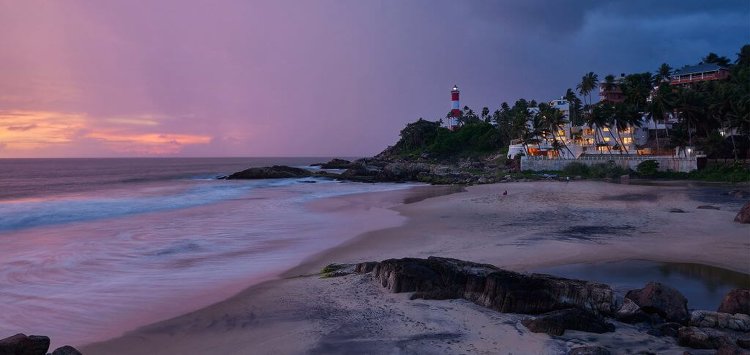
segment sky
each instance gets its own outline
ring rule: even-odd
[[[653,71],[664,61],[674,67],[698,63],[709,51],[735,59],[741,45],[750,43],[750,0],[705,1],[701,0],[650,1],[632,0],[608,1],[303,0],[0,0],[0,158],[24,157],[235,156],[369,156],[394,143],[405,124],[420,118],[438,120],[450,109],[450,88],[456,83],[461,89],[462,106],[498,108],[502,102],[524,98],[546,101],[560,97],[568,87],[574,88],[584,73],[612,74]]]

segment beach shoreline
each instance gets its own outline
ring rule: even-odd
[[[518,315],[498,314],[464,301],[408,301],[408,295],[389,294],[361,275],[321,280],[316,274],[328,263],[353,263],[404,257],[444,256],[491,264],[514,271],[529,271],[546,266],[638,259],[665,262],[689,262],[710,265],[750,274],[750,262],[744,257],[750,250],[750,237],[745,226],[731,222],[737,205],[729,202],[719,205],[719,210],[695,209],[702,203],[690,197],[692,187],[628,185],[589,181],[562,182],[546,181],[473,186],[460,193],[444,195],[409,204],[399,204],[410,192],[392,192],[336,197],[311,208],[344,210],[353,206],[384,206],[395,203],[391,208],[407,219],[402,225],[361,234],[306,259],[274,280],[255,285],[226,300],[188,314],[140,328],[120,337],[82,347],[84,353],[103,354],[140,353],[241,353],[250,346],[271,353],[342,353],[362,349],[381,352],[412,347],[450,353],[468,351],[483,353],[497,352],[502,344],[502,352],[558,353],[578,340],[555,339],[523,330]],[[598,342],[637,349],[652,346],[675,350],[667,340],[640,337],[638,330],[625,327],[620,340],[599,336]],[[493,332],[493,340],[480,335],[490,328]],[[687,213],[672,213],[671,209],[681,209]],[[580,230],[596,227],[592,234]],[[420,187],[424,192],[436,187]]]

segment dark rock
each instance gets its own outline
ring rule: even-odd
[[[705,328],[704,327],[734,330],[744,332],[750,331],[750,316],[745,314],[739,313],[732,314],[728,313],[716,312],[700,310],[691,311],[690,325]]]
[[[705,209],[720,210],[720,207],[711,205],[702,205],[695,207],[698,209]]]
[[[229,175],[226,179],[230,180],[235,179],[266,179],[289,178],[295,178],[308,177],[314,175],[309,171],[304,169],[286,166],[275,165],[270,167],[265,167],[251,168]]]
[[[748,352],[737,346],[738,345],[727,343],[729,344],[724,344],[720,345],[715,355],[748,355]]]
[[[687,212],[683,210],[678,208],[673,208],[669,209],[669,212],[672,213],[685,213]]]
[[[677,338],[679,329],[683,326],[678,323],[669,322],[663,323],[655,325],[652,329],[647,332],[649,334],[655,336],[667,336]]]
[[[727,294],[723,299],[718,309],[718,312],[733,314],[740,313],[750,315],[750,289],[734,289]]]
[[[620,307],[615,313],[615,318],[620,321],[627,323],[636,323],[645,322],[651,320],[651,317],[646,313],[633,301],[631,299],[625,298],[622,305]]]
[[[750,223],[750,202],[747,202],[741,209],[736,216],[734,220],[736,222],[743,223],[741,224],[746,224]]]
[[[55,349],[51,354],[52,355],[82,355],[82,353],[73,347],[68,345]]]
[[[44,355],[46,354],[50,344],[50,339],[45,336],[40,336],[32,335],[28,336],[20,333],[13,336],[0,340],[0,355]]]
[[[538,274],[529,275],[503,270],[491,265],[475,263],[448,258],[430,257],[426,259],[408,258],[386,260],[379,263],[373,268],[373,275],[376,281],[393,292],[416,292],[414,297],[436,299],[463,298],[478,304],[501,312],[512,313],[537,314],[569,308],[579,308],[589,310],[595,313],[611,314],[614,300],[613,291],[609,286],[602,284]]]
[[[657,282],[649,282],[644,288],[627,292],[625,298],[631,299],[634,302],[645,312],[649,314],[657,314],[666,320],[683,324],[686,324],[690,318],[687,308],[687,299],[677,290]]]
[[[572,349],[567,355],[609,355],[612,353],[607,349],[600,346],[583,346]]]
[[[739,338],[738,340],[737,338],[736,344],[740,347],[746,349],[750,349],[750,338]]]
[[[372,271],[378,263],[379,262],[364,262],[356,265],[355,270],[356,273],[368,273]]]
[[[563,335],[566,330],[576,330],[602,334],[600,333],[612,332],[615,328],[613,324],[605,322],[603,318],[591,312],[576,308],[571,308],[567,309],[546,313],[533,318],[523,319],[522,324],[534,333],[546,333],[550,335],[557,336]]]
[[[352,162],[347,160],[341,159],[333,159],[328,162],[320,165],[321,169],[347,169],[351,167],[352,166]]]
[[[717,349],[724,344],[731,344],[731,340],[725,335],[721,333],[707,329],[703,329],[696,327],[690,326],[688,327],[681,327],[678,331],[678,344],[682,346],[698,349]]]

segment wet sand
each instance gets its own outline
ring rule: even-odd
[[[680,354],[687,349],[678,347],[671,338],[656,338],[631,325],[616,323],[617,332],[601,335],[571,331],[560,337],[531,333],[519,323],[525,316],[497,313],[462,300],[440,301],[408,300],[409,294],[391,294],[373,283],[369,275],[352,275],[336,278],[321,278],[316,274],[328,263],[351,263],[401,257],[445,256],[487,263],[520,272],[567,264],[621,261],[633,259],[710,265],[747,274],[750,270],[750,227],[731,222],[740,205],[726,196],[712,201],[720,210],[695,208],[706,203],[695,198],[695,188],[683,186],[656,186],[622,185],[588,181],[558,182],[554,181],[473,186],[461,192],[403,204],[414,192],[394,192],[346,196],[319,202],[309,208],[342,211],[365,208],[390,208],[407,218],[403,226],[368,232],[306,260],[282,275],[282,279],[271,281],[250,288],[225,301],[170,320],[143,327],[118,338],[83,347],[86,354],[192,354],[303,353],[339,354],[348,353],[416,353],[557,354],[583,343],[597,343],[622,351],[645,351]],[[671,209],[681,209],[686,213],[671,213]]]

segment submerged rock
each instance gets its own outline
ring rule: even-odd
[[[750,223],[750,202],[747,202],[738,213],[735,218],[734,221],[739,223],[746,224]]]
[[[289,178],[295,178],[308,177],[314,175],[309,171],[304,169],[286,166],[276,165],[269,167],[264,167],[250,168],[239,172],[235,172],[225,178],[229,180],[236,179],[266,179]]]
[[[578,280],[568,279],[539,274],[528,275],[500,269],[492,265],[482,264],[447,258],[430,257],[426,259],[410,258],[385,260],[377,264],[372,271],[376,281],[393,292],[415,292],[412,298],[437,299],[450,299],[463,298],[478,304],[501,312],[512,313],[537,314],[571,308],[580,308],[599,314],[613,314],[614,293],[608,285]]]
[[[543,332],[555,336],[560,336],[564,334],[565,330],[575,330],[594,333],[600,333],[612,332],[616,329],[613,324],[605,322],[603,318],[591,312],[576,308],[571,308],[567,309],[545,313],[534,318],[523,319],[522,324],[533,332],[538,333]]]
[[[746,315],[750,315],[750,289],[734,289],[729,292],[723,299],[717,311],[720,312],[732,314],[741,313]]]
[[[50,339],[45,336],[41,336],[33,335],[27,336],[24,334],[20,333],[13,336],[0,340],[0,355],[44,355],[46,354],[50,344]]]
[[[649,282],[644,288],[627,292],[625,298],[632,300],[636,304],[645,312],[651,314],[657,314],[666,320],[683,324],[686,324],[690,319],[687,307],[687,300],[680,292],[673,288],[657,282]]]

